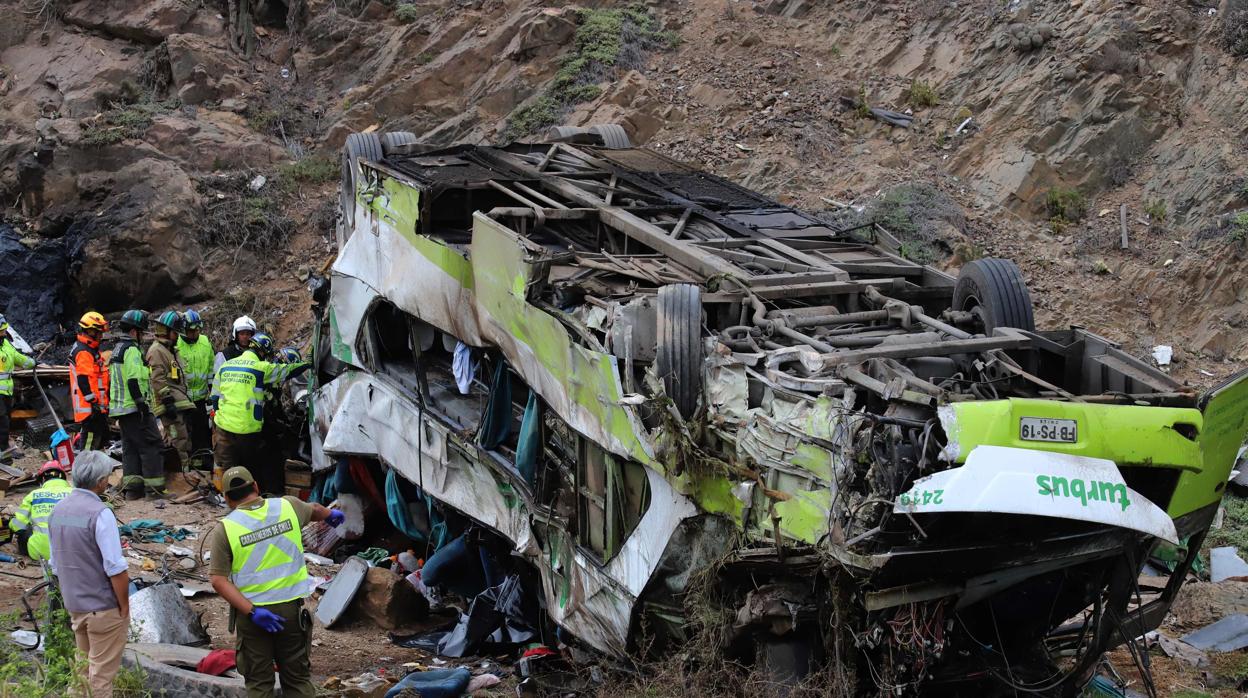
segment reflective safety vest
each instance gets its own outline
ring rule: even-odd
[[[260,360],[252,350],[244,350],[238,357],[225,361],[217,371],[213,384],[214,421],[217,427],[234,434],[246,434],[260,432],[263,426],[266,388],[282,383],[294,372],[306,369],[308,363],[280,364]]]
[[[118,342],[110,359],[110,416],[119,416],[136,413],[139,409],[131,396],[127,384],[130,379],[138,380],[141,398],[151,406],[150,370],[142,352],[132,339],[127,338]]]
[[[91,403],[97,401],[106,411],[109,403],[109,373],[107,365],[99,351],[99,343],[86,335],[80,334],[70,351],[69,372],[70,393],[75,422],[82,422],[91,415]],[[83,394],[79,385],[78,376],[86,376],[91,393]]]
[[[291,503],[281,498],[269,498],[260,506],[253,509],[237,508],[221,520],[232,554],[231,581],[249,601],[259,606],[270,605],[307,597],[311,590],[310,578],[304,562],[300,523]]]
[[[214,354],[212,346],[207,337],[201,334],[194,343],[188,343],[183,337],[179,337],[176,344],[176,352],[186,373],[186,384],[189,400],[196,402],[207,399],[210,393],[213,375]]]
[[[10,523],[10,528],[14,531],[22,531],[29,527],[32,531],[27,546],[28,553],[33,560],[46,560],[50,558],[50,546],[48,532],[48,520],[53,508],[74,489],[69,482],[55,477],[31,492],[24,498]]]
[[[34,365],[34,361],[17,350],[7,337],[0,341],[0,395],[12,396],[14,389],[14,383],[12,372],[14,368],[30,368]]]

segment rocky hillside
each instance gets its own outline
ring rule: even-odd
[[[1044,324],[1087,324],[1143,353],[1154,344],[1174,344],[1178,374],[1205,383],[1248,356],[1248,339],[1237,330],[1248,317],[1243,258],[1248,229],[1248,76],[1243,69],[1248,4],[1242,0],[1120,3],[1109,0],[922,2],[915,0],[822,3],[809,0],[705,0],[542,4],[528,0],[77,0],[0,0],[0,13],[22,19],[0,27],[0,191],[6,194],[0,260],[50,270],[29,302],[9,303],[8,314],[73,316],[89,303],[109,312],[133,303],[155,308],[174,302],[208,303],[215,313],[254,310],[294,336],[306,305],[299,283],[328,259],[337,148],[351,130],[406,130],[429,142],[492,141],[524,137],[554,124],[622,123],[635,141],[691,161],[788,201],[840,218],[872,215],[914,239],[913,256],[950,267],[986,254],[1014,257],[1029,276]],[[872,116],[872,109],[902,113],[909,127],[891,126]],[[1120,248],[1120,206],[1126,205],[1128,249]]]

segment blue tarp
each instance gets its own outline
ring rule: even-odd
[[[432,499],[417,487],[400,477],[394,469],[389,469],[387,476],[385,490],[388,515],[393,525],[406,536],[417,541],[429,541],[431,550],[441,549],[447,535],[446,520],[432,507]],[[409,507],[412,502],[421,502],[428,512],[429,532],[422,531],[412,519]]]

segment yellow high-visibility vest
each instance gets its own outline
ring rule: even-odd
[[[231,580],[245,597],[258,606],[270,605],[307,597],[311,590],[310,578],[304,562],[300,523],[292,505],[283,498],[271,498],[265,500],[263,505],[254,509],[238,508],[221,520],[232,554]]]

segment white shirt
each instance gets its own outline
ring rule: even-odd
[[[123,556],[116,518],[111,509],[105,508],[96,518],[94,534],[95,540],[102,557],[104,570],[107,576],[113,576],[127,570],[128,566]],[[57,573],[56,564],[56,551],[52,548],[49,562],[55,575]],[[101,498],[93,492],[86,489],[82,490],[98,500]]]

